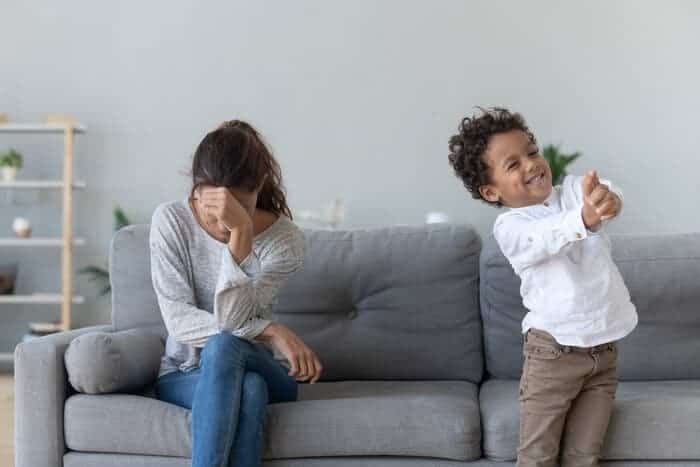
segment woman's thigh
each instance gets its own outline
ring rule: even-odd
[[[258,373],[264,380],[267,386],[268,392],[269,402],[274,403],[295,401],[297,398],[297,383],[295,379],[288,375],[288,370],[280,362],[274,359],[271,351],[260,344],[251,344],[249,348],[251,352],[246,356],[245,363],[246,370]]]
[[[281,363],[274,359],[271,352],[261,345],[251,344],[247,347],[245,362],[246,371],[256,372],[264,379],[268,390],[269,403],[289,402],[297,400],[297,381],[288,375],[288,370]],[[159,399],[191,410],[196,387],[201,373],[201,367],[185,372],[178,370],[167,374],[158,379],[157,388]]]
[[[157,382],[157,391],[159,399],[191,410],[195,392],[201,371],[200,367],[187,372],[183,372],[178,370],[167,374],[159,378]]]

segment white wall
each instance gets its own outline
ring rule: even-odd
[[[118,202],[135,221],[146,222],[159,202],[185,196],[188,180],[182,175],[200,138],[221,120],[237,117],[251,120],[270,141],[282,166],[293,209],[318,208],[337,195],[347,201],[347,227],[421,222],[428,210],[445,210],[454,221],[472,223],[485,235],[499,211],[470,199],[447,165],[447,140],[463,116],[478,106],[502,105],[523,112],[541,143],[561,143],[564,150],[580,150],[585,155],[573,167],[578,173],[593,167],[625,189],[626,212],[610,229],[617,232],[679,232],[700,230],[696,157],[699,146],[696,111],[700,108],[698,46],[700,42],[700,3],[692,1],[498,1],[255,1],[94,2],[85,0],[16,2],[3,1],[0,23],[0,110],[16,121],[40,120],[50,113],[71,113],[90,128],[78,141],[77,174],[89,182],[89,189],[78,193],[76,229],[91,245],[77,251],[77,266],[104,262],[111,233],[111,207]],[[38,229],[59,233],[58,196],[22,194],[12,199],[0,192],[0,235],[7,235],[13,215],[30,214]],[[53,169],[45,163],[61,146],[40,137],[16,139],[1,136],[0,149],[13,144],[34,160],[24,172],[48,176]],[[50,253],[44,262],[56,270],[27,264],[38,256],[2,250],[0,258],[18,257],[23,263],[22,285],[29,290],[58,273],[58,254]],[[94,298],[94,289],[81,278],[77,289],[92,298],[75,313],[78,325],[109,321],[108,303]],[[46,312],[20,307],[16,314],[3,309],[4,347],[9,349],[28,321]]]

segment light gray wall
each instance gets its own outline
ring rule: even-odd
[[[111,233],[111,209],[117,202],[138,222],[148,221],[153,208],[162,201],[184,197],[187,186],[186,171],[193,149],[206,131],[225,119],[241,117],[257,125],[272,145],[282,165],[293,209],[318,208],[337,195],[346,201],[348,227],[422,222],[427,210],[446,211],[454,221],[472,223],[485,235],[499,211],[471,200],[448,167],[446,142],[461,118],[477,105],[502,105],[523,112],[541,143],[562,143],[565,150],[580,150],[585,155],[573,168],[575,172],[595,168],[625,189],[625,215],[610,227],[614,232],[664,232],[699,231],[696,155],[700,144],[696,113],[700,109],[698,47],[700,43],[700,3],[693,1],[481,1],[224,1],[112,2],[39,0],[31,2],[3,2],[0,32],[0,110],[16,121],[42,120],[49,113],[71,113],[90,128],[77,142],[76,173],[90,184],[86,191],[77,193],[75,230],[86,237],[90,245],[77,251],[76,266],[104,262]],[[59,233],[58,195],[0,193],[0,235],[8,235],[11,218],[22,212],[34,220],[37,231]],[[13,144],[30,157],[25,174],[51,175],[50,156],[62,147],[49,137],[11,138],[2,135],[0,149]],[[30,291],[58,274],[58,252],[48,252],[40,263],[38,255],[2,249],[2,260],[17,256],[22,262],[21,286]],[[46,309],[2,307],[1,351],[11,348],[29,320],[45,317]],[[95,299],[94,289],[81,278],[76,286],[90,301],[75,312],[77,325],[109,321],[108,301]]]

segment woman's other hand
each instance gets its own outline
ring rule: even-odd
[[[278,323],[270,323],[258,337],[259,339],[268,341],[277,347],[282,354],[286,357],[290,364],[289,376],[293,377],[298,381],[308,381],[312,384],[318,381],[322,373],[323,368],[316,354],[292,331],[287,327]]]

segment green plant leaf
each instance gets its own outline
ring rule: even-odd
[[[0,167],[14,167],[18,169],[22,168],[23,164],[23,157],[19,152],[12,148],[0,155]]]
[[[108,295],[111,291],[111,285],[109,284],[104,287],[104,288],[100,290],[99,295],[99,296],[103,296]]]
[[[132,224],[122,209],[119,206],[115,207],[113,212],[114,220],[114,230],[117,231],[126,226]]]
[[[78,270],[78,274],[90,274],[98,276],[103,277],[109,278],[109,274],[107,270],[98,266],[91,265],[82,268]]]
[[[99,296],[104,296],[110,294],[111,290],[110,276],[108,269],[93,265],[91,265],[80,269],[78,273],[92,276],[88,280],[91,282],[95,281],[106,282],[106,284],[99,290]],[[113,210],[114,230],[117,231],[126,226],[131,225],[130,221],[124,212],[118,205]]]
[[[567,173],[566,170],[567,166],[580,157],[582,153],[578,152],[570,154],[561,153],[559,146],[549,144],[544,147],[542,153],[543,156],[547,161],[550,167],[552,174],[552,183],[556,185],[560,184]]]

